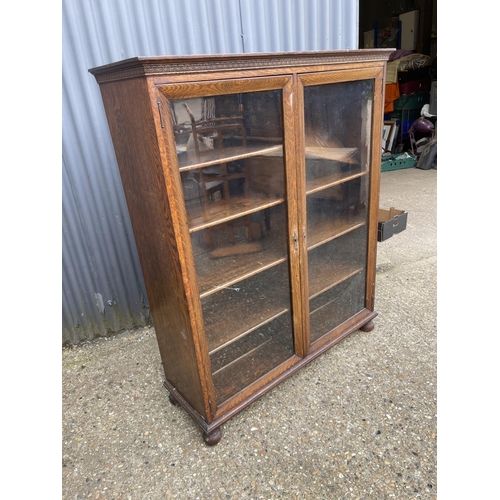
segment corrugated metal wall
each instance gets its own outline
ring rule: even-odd
[[[87,69],[135,56],[353,49],[358,47],[358,1],[338,0],[63,0],[63,312],[63,344],[71,344],[150,323],[148,303],[130,222],[98,86]]]

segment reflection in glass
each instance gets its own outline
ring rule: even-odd
[[[305,87],[304,92],[305,110],[305,135],[306,159],[312,159],[316,158],[330,160],[332,168],[336,162],[350,165],[359,165],[361,170],[367,170],[368,162],[372,110],[373,102],[373,80],[361,80],[359,81]]]
[[[219,404],[294,355],[291,317],[285,180],[283,150],[282,107],[280,90],[170,101],[178,160],[204,320],[217,399]]]
[[[367,193],[367,175],[353,179],[338,185],[336,189],[326,190],[306,197],[307,215],[308,249],[314,248],[358,226],[366,224],[367,218],[367,205],[362,193]]]
[[[315,248],[308,253],[309,277],[309,292],[310,298],[315,297],[355,273],[365,269],[366,263],[366,236],[367,226],[364,225],[358,228]]]
[[[307,229],[311,340],[315,341],[364,308],[366,278],[368,197],[371,123],[373,100],[373,80],[356,81],[305,87],[304,92],[306,189]]]
[[[250,217],[250,239],[247,235],[246,217],[235,219],[233,225],[219,225],[191,233],[191,238],[200,295],[204,297],[236,282],[243,276],[249,276],[281,263],[287,261],[287,238],[285,204],[280,204],[260,211],[252,213]]]
[[[244,388],[250,383],[258,379],[272,369],[293,356],[293,345],[291,341],[292,322],[290,312],[281,315],[272,321],[253,331],[227,347],[211,355],[212,373],[218,401],[224,401]]]
[[[179,165],[186,203],[190,230],[195,231],[246,215],[246,227],[250,237],[251,213],[285,201],[285,192],[283,153],[283,135],[281,115],[281,91],[270,91],[177,100],[170,101]]]
[[[280,151],[283,141],[281,91],[270,91],[185,99],[169,101],[173,123],[179,167],[183,169],[195,168],[200,165],[212,164],[216,165],[221,161],[236,160],[247,155],[259,154],[265,151]],[[212,173],[225,170],[221,165],[212,169]]]
[[[357,272],[339,284],[320,295],[310,301],[311,342],[315,341],[339,325],[353,316],[364,307],[364,297],[365,281],[363,272]]]

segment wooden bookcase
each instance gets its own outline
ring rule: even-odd
[[[353,331],[373,329],[374,297],[385,65],[391,50],[355,50],[327,52],[172,57],[137,57],[89,70],[99,83],[124,188],[151,309],[171,403],[181,405],[201,427],[206,444],[219,443],[223,423]]]

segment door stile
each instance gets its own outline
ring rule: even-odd
[[[372,311],[374,310],[374,303],[376,268],[377,243],[379,198],[381,165],[381,152],[382,148],[381,144],[382,132],[384,96],[383,73],[383,68],[374,76],[374,97],[372,119],[371,156],[370,167],[370,190],[368,218],[369,222],[368,239],[367,273],[366,276],[366,299],[365,297],[366,308]]]
[[[298,230],[298,239],[300,270],[300,288],[301,310],[301,343],[304,355],[309,354],[310,344],[309,298],[307,238],[306,188],[305,144],[304,109],[304,87],[299,76],[295,74],[294,79],[295,92],[296,96],[295,103],[295,116],[297,117],[295,129],[295,144],[297,187],[296,194]]]
[[[303,359],[307,354],[307,346],[303,338],[303,297],[301,288],[300,239],[301,232],[297,212],[297,195],[300,170],[297,166],[299,161],[296,148],[297,130],[296,110],[297,106],[297,95],[295,77],[292,77],[283,88],[283,106],[285,157],[288,223],[290,270],[291,294],[293,313],[294,347],[295,354]]]
[[[338,71],[305,73],[297,76],[297,108],[298,124],[296,128],[296,143],[298,172],[297,187],[299,225],[303,234],[300,259],[303,321],[302,326],[306,353],[310,348],[310,343],[314,332],[311,332],[311,310],[309,298],[309,259],[307,239],[307,201],[305,139],[306,128],[305,119],[305,87],[323,85],[352,82],[363,80],[373,80],[373,89],[374,95],[371,116],[371,126],[370,147],[368,151],[369,172],[367,219],[366,266],[365,276],[366,280],[363,299],[366,309],[373,311],[377,236],[378,194],[380,179],[380,158],[382,126],[383,117],[381,113],[383,106],[383,87],[382,83],[383,67],[376,66],[345,72]]]

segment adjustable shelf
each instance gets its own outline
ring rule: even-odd
[[[194,232],[224,223],[274,206],[282,203],[286,200],[281,197],[273,197],[269,195],[255,193],[248,196],[241,197],[234,197],[204,204],[193,204],[187,207],[188,224],[189,232]]]
[[[304,152],[306,160],[309,159],[318,159],[350,164],[356,164],[358,163],[355,157],[358,151],[358,148],[347,148],[339,147],[335,148],[331,147],[323,147],[305,146]],[[272,148],[271,150],[260,153],[261,155],[276,157],[282,157],[283,155],[282,149],[278,148]]]
[[[216,149],[205,151],[201,154],[199,159],[193,161],[185,155],[181,155],[178,160],[179,170],[183,172],[196,169],[204,168],[210,166],[244,159],[260,155],[264,155],[275,152],[282,151],[282,145],[275,145],[271,146],[267,145],[264,146],[260,145],[234,146],[221,149]]]
[[[362,293],[365,288],[365,274],[360,271],[346,277],[328,290],[309,301],[310,315],[310,320],[311,342],[314,342],[333,329],[338,327],[354,315],[363,308],[364,304]]]
[[[366,224],[366,217],[363,213],[357,216],[339,215],[334,218],[330,218],[317,221],[313,221],[308,224],[308,251],[328,242],[358,228]]]
[[[269,209],[268,217],[270,226],[269,230],[264,228],[260,239],[255,242],[261,249],[251,253],[235,253],[225,258],[213,258],[213,252],[205,248],[199,243],[198,232],[191,233],[191,238],[195,259],[195,266],[200,297],[202,299],[233,286],[240,286],[235,284],[280,265],[288,266],[287,238],[285,208],[284,204],[280,204]],[[240,244],[244,245],[247,241],[243,229],[236,237],[234,245],[229,245],[225,248],[238,249]],[[227,241],[223,241],[222,245],[227,245]],[[266,217],[263,216],[262,225]]]
[[[347,172],[339,171],[317,178],[306,181],[306,195],[310,195],[347,182],[354,179],[365,176],[368,172],[360,170],[362,169],[358,166],[354,166]]]
[[[310,283],[309,290],[309,298],[310,300],[322,294],[358,273],[363,271],[363,267],[354,263],[340,263],[328,262],[328,265],[333,267],[327,267],[325,262],[320,263],[315,266],[311,266],[309,274],[309,279]]]
[[[352,164],[356,164],[358,163],[354,156],[358,153],[358,148],[341,148],[343,147],[334,148],[305,146],[305,154],[306,162],[308,158],[309,159],[320,159],[333,161],[343,163]]]
[[[365,269],[363,250],[359,245],[365,238],[364,225],[360,225],[358,228],[345,232],[321,246],[317,246],[312,250],[308,252],[309,298],[310,300],[318,296]]]
[[[289,359],[294,356],[291,340],[291,319],[290,314],[284,314],[224,349],[219,351],[210,357],[212,369],[212,373],[216,394],[219,401],[223,402],[238,393],[250,384]]]
[[[205,328],[210,355],[237,341],[241,338],[262,327],[267,323],[290,311],[290,294],[288,286],[288,262],[284,261],[280,264],[236,283],[231,287],[226,287],[214,294],[205,297],[202,301],[202,307],[205,320]]]
[[[226,260],[214,261],[207,255],[199,258],[198,268],[198,284],[200,292],[200,298],[204,298],[212,294],[220,291],[241,281],[287,261],[286,250],[280,251],[279,249],[267,248],[255,254],[243,254],[234,256],[231,260]],[[205,267],[203,264],[210,261]]]

